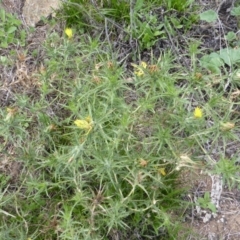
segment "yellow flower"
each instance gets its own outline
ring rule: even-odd
[[[194,111],[194,117],[197,118],[202,118],[203,114],[202,109],[198,107],[196,107]]]
[[[90,131],[91,131],[93,127],[93,123],[91,117],[87,116],[89,117],[87,117],[83,120],[78,119],[74,121],[74,123],[77,127],[86,131],[86,135],[88,135]]]
[[[134,74],[138,76],[139,77],[143,76],[144,75],[144,71],[141,69],[137,69],[139,70],[134,71]]]
[[[165,168],[159,168],[158,171],[161,175],[165,176],[166,174]]]
[[[68,37],[70,40],[73,36],[73,32],[71,28],[66,28],[65,31],[65,33]]]
[[[143,61],[141,61],[140,66],[145,69],[147,68],[147,63]]]
[[[144,73],[143,69],[146,69],[147,67],[147,63],[143,61],[142,61],[139,66],[135,64],[132,63],[131,65],[138,70],[134,71],[134,74],[138,76],[139,77],[143,75],[144,75]]]

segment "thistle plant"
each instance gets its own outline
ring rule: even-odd
[[[146,24],[149,18],[148,10],[157,5],[159,1],[147,1],[146,7],[142,1],[122,1],[67,1],[62,10],[56,16],[67,21],[49,30],[39,52],[43,54],[32,71],[17,71],[25,76],[24,81],[19,76],[9,81],[7,77],[1,83],[0,108],[0,149],[1,155],[0,178],[2,183],[0,197],[1,212],[0,221],[0,239],[128,239],[178,239],[182,225],[180,219],[188,204],[183,198],[185,191],[179,183],[181,178],[182,171],[192,171],[204,167],[222,176],[228,187],[234,187],[239,180],[237,175],[238,155],[229,155],[227,149],[229,142],[238,141],[238,100],[239,92],[236,88],[236,79],[227,91],[223,91],[223,84],[234,76],[225,72],[209,72],[197,61],[197,54],[201,52],[196,44],[189,43],[191,51],[185,55],[193,68],[189,70],[172,51],[165,50],[158,54],[153,54],[155,37],[170,34],[172,39],[176,32],[172,25],[176,16],[176,11],[185,11],[192,1],[184,1],[184,6],[178,1],[160,1],[172,15],[165,18],[165,23],[171,24],[157,29],[159,19],[153,16],[148,26],[148,34],[139,24],[139,18],[143,18]],[[123,53],[113,43],[122,38],[121,46],[129,45],[124,42],[134,37],[139,28],[143,32],[135,39],[139,46]],[[14,71],[19,65],[17,52],[11,50],[11,54],[7,55]],[[199,202],[203,207],[214,210],[209,202],[209,194],[205,194]],[[9,65],[4,65],[2,73],[7,73]],[[150,30],[156,33],[148,38]],[[181,28],[180,19],[177,26]]]

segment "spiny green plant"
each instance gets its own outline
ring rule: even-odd
[[[197,167],[197,161],[210,153],[220,141],[225,142],[237,138],[234,125],[225,124],[239,119],[235,111],[239,105],[231,99],[232,89],[227,92],[222,91],[227,74],[206,73],[197,61],[199,43],[193,42],[189,48],[192,70],[186,69],[181,63],[177,63],[172,53],[165,51],[157,59],[153,57],[145,62],[139,59],[130,66],[125,63],[119,63],[117,54],[108,51],[111,41],[104,41],[99,35],[96,39],[88,33],[79,35],[79,29],[70,18],[75,16],[88,24],[100,17],[99,25],[103,19],[96,10],[101,3],[80,1],[78,10],[72,8],[67,30],[62,28],[62,33],[50,32],[44,44],[44,60],[40,69],[35,72],[33,77],[38,81],[36,94],[30,95],[23,90],[20,94],[15,94],[14,98],[7,108],[0,109],[0,117],[2,124],[0,131],[1,151],[5,153],[9,163],[17,161],[21,163],[21,173],[13,178],[10,172],[1,172],[0,176],[3,181],[1,196],[0,236],[5,239],[114,239],[119,238],[124,239],[137,236],[153,239],[177,239],[181,225],[173,216],[176,211],[181,212],[186,203],[181,200],[182,192],[177,183],[179,174],[183,168],[189,169]],[[139,14],[143,17],[147,8],[159,1],[150,1],[146,9],[142,9],[142,1],[138,0],[135,7],[130,5],[130,34],[134,33],[134,25]],[[233,171],[233,167],[222,163],[215,168],[224,172],[227,182]],[[151,31],[157,30],[157,16],[146,18]],[[118,16],[117,11],[106,11],[102,16],[109,17]],[[179,28],[182,23],[166,17],[172,29],[175,23]],[[110,8],[111,1],[103,1],[105,8]],[[205,200],[210,200],[208,195],[203,200],[203,206],[209,207]],[[214,85],[216,80],[220,79],[219,87]],[[113,1],[114,7],[119,8],[118,2]],[[155,42],[153,38],[143,43],[151,43]],[[211,139],[211,147],[205,149]],[[80,14],[75,13],[80,9]]]
[[[38,102],[23,94],[15,96],[16,103],[0,113],[4,123],[0,130],[0,134],[4,141],[18,149],[18,153],[24,167],[24,172],[19,179],[19,191],[11,193],[15,199],[13,203],[4,202],[3,208],[8,209],[13,218],[1,218],[4,233],[9,223],[22,228],[32,239],[47,239],[57,237],[64,239],[103,239],[110,236],[117,231],[126,236],[131,233],[133,228],[141,235],[161,236],[160,230],[165,232],[170,240],[177,232],[170,231],[173,225],[168,212],[184,204],[178,198],[181,192],[174,188],[177,173],[173,163],[175,148],[173,142],[178,139],[171,135],[177,128],[175,123],[166,123],[174,119],[173,111],[176,106],[177,93],[174,89],[175,77],[170,78],[169,70],[172,60],[170,54],[166,54],[160,63],[162,71],[158,71],[158,64],[144,68],[143,75],[135,74],[137,101],[138,109],[126,102],[130,89],[126,83],[123,68],[104,51],[104,44],[85,36],[79,41],[74,41],[75,33],[61,38],[57,33],[51,33],[45,43],[46,60],[43,65],[48,66],[37,74],[39,90]],[[159,115],[154,115],[156,104],[161,101],[165,104],[160,107],[170,108],[165,120]],[[11,231],[12,238],[17,236]],[[136,64],[138,71],[142,68]],[[166,83],[165,79],[173,79]],[[18,205],[18,211],[13,207]],[[173,147],[170,152],[168,146]],[[159,91],[163,92],[157,97]]]
[[[239,176],[238,175],[239,169],[240,169],[237,163],[238,159],[235,157],[234,157],[231,159],[221,158],[216,164],[216,165],[213,172],[214,172],[222,176],[223,182],[223,183],[227,185],[229,189],[232,189],[240,180]]]

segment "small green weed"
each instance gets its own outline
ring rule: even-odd
[[[130,33],[131,32],[133,37],[138,39],[141,45],[140,44],[141,49],[148,49],[152,47],[155,43],[159,37],[165,38],[164,37],[165,33],[164,28],[164,24],[159,24],[157,20],[157,16],[151,15],[143,15],[139,14],[134,18],[135,20],[134,24],[135,26],[134,30],[130,29]]]
[[[97,1],[92,3],[87,2],[83,0],[71,0],[64,3],[60,15],[62,18],[66,19],[67,26],[74,26],[80,29],[90,29],[99,27],[101,28],[107,18],[115,19],[113,20],[118,21],[124,21],[129,22],[129,17],[130,5],[129,1],[124,0],[118,1],[114,0],[108,1],[105,0],[100,2]]]
[[[139,42],[140,49],[149,49],[154,46],[158,39],[162,39],[166,38],[166,28],[173,37],[175,33],[174,29],[180,29],[183,27],[182,22],[189,25],[188,28],[192,25],[193,18],[178,19],[175,15],[169,18],[165,17],[163,21],[159,18],[158,14],[151,12],[153,8],[158,7],[160,3],[169,8],[169,10],[174,9],[182,11],[188,7],[192,1],[188,1],[184,4],[177,1],[163,3],[163,1],[148,1],[147,4],[142,0],[132,1],[124,1],[126,0],[118,1],[114,0],[108,1],[102,1],[101,3],[95,2],[90,4],[85,1],[79,0],[71,0],[71,1],[64,3],[60,14],[66,21],[67,26],[75,26],[81,31],[88,31],[95,28],[95,30],[98,28],[103,30],[102,26],[104,26],[104,30],[108,34],[117,31],[113,28],[122,28],[122,30],[127,36],[123,38],[130,40],[135,39]],[[122,26],[120,27],[116,22],[122,22]],[[108,23],[112,23],[109,26]]]
[[[216,173],[222,176],[223,182],[223,183],[227,185],[229,189],[231,189],[236,186],[236,184],[240,182],[239,172],[240,168],[236,163],[237,159],[238,158],[233,159],[235,158],[229,159],[221,158],[217,163],[214,170],[214,173]]]
[[[237,19],[237,24],[239,28],[240,24],[240,10],[239,1],[235,1],[234,4],[235,6],[232,8],[230,14],[231,12],[231,15],[236,17]]]
[[[197,199],[197,203],[200,207],[204,209],[208,209],[212,211],[214,213],[216,213],[216,209],[215,205],[211,202],[211,200],[209,192],[205,192],[204,196],[203,198],[199,198]]]
[[[167,1],[163,0],[163,2],[167,5],[168,9],[174,9],[178,11],[186,11],[189,6],[195,1],[193,0],[171,0]]]
[[[17,19],[14,15],[7,13],[6,13],[4,9],[0,9],[0,47],[5,48],[6,48],[10,45],[8,44],[18,44],[24,47],[25,43],[26,34],[24,30],[19,31],[19,27],[21,26],[21,21]]]

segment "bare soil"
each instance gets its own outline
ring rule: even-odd
[[[240,192],[237,188],[230,190],[224,185],[219,201],[219,208],[215,216],[211,215],[210,219],[204,222],[206,214],[211,214],[211,212],[205,209],[201,209],[199,212],[195,207],[190,207],[185,213],[185,217],[184,226],[188,229],[192,229],[193,233],[190,234],[187,238],[183,238],[180,235],[180,239],[195,240],[236,240],[240,239]],[[194,204],[196,199],[204,196],[205,192],[209,192],[211,193],[213,185],[213,180],[211,175],[207,174],[203,166],[203,168],[197,170],[193,170],[189,172],[189,169],[181,174],[181,186],[186,186],[184,187],[189,188],[189,192],[186,196],[186,200]]]

